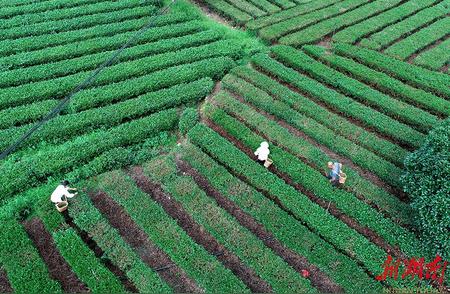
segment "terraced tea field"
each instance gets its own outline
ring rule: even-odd
[[[434,70],[445,72],[449,70],[450,51],[449,42],[450,22],[448,17],[450,12],[450,2],[445,0],[441,1],[431,0],[420,1],[380,0],[376,1],[362,0],[329,0],[315,1],[295,0],[285,1],[281,0],[263,1],[228,1],[202,0],[206,5],[242,27],[255,32],[263,39],[271,43],[277,43],[299,47],[305,44],[334,41],[360,45],[364,47],[380,51],[394,57]]]
[[[388,256],[403,260],[422,257],[429,262],[438,254],[449,260],[450,253],[423,246],[414,227],[414,215],[401,181],[405,158],[424,143],[427,134],[450,115],[449,34],[450,0],[200,0],[190,1],[128,0],[11,0],[0,2],[0,150],[7,150],[113,55],[132,37],[133,41],[82,90],[74,94],[59,114],[47,121],[0,162],[0,292],[39,293],[72,292],[158,292],[265,293],[322,292],[375,293],[397,289],[412,291],[421,287],[436,291],[449,289],[449,274],[445,276],[444,285],[415,277],[378,279]],[[67,179],[80,191],[63,214],[56,211],[48,197],[62,179]],[[348,179],[342,188],[333,187],[326,178],[328,161],[341,161]],[[272,164],[268,169],[256,162],[254,152],[263,140],[269,142]],[[135,34],[150,23],[149,29]]]

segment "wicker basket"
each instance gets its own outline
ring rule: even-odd
[[[264,164],[264,165],[267,169],[269,167],[273,164],[273,160],[269,159],[267,159]]]
[[[62,212],[66,210],[67,210],[68,206],[68,202],[66,201],[62,201],[64,202],[60,202],[56,204],[55,205],[56,209],[60,212]]]
[[[346,182],[347,176],[345,173],[341,173],[339,177],[339,182],[340,184],[344,184]]]

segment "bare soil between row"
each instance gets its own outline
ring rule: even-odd
[[[344,290],[335,283],[318,268],[312,264],[304,257],[297,254],[293,251],[287,248],[260,224],[234,203],[223,195],[213,187],[209,183],[200,173],[183,161],[178,159],[177,162],[177,166],[180,171],[192,177],[199,187],[206,192],[207,195],[216,200],[219,206],[223,208],[229,213],[244,227],[248,229],[261,240],[278,255],[284,259],[288,264],[301,274],[303,270],[307,270],[311,273],[309,277],[311,284],[323,293],[340,293]]]
[[[312,201],[319,205],[326,210],[332,215],[367,238],[368,239],[375,244],[391,255],[401,259],[406,259],[406,256],[397,248],[390,245],[373,231],[367,227],[360,225],[357,221],[343,213],[332,203],[319,198],[309,191],[300,185],[293,182],[288,175],[285,174],[280,171],[273,165],[268,168],[271,172],[280,178],[287,184],[291,186],[301,193],[308,197]],[[248,148],[242,143],[238,141],[224,130],[210,121],[207,121],[207,125],[223,137],[232,143],[244,153],[251,158],[253,157],[253,151]]]
[[[59,282],[64,292],[74,293],[87,292],[88,288],[83,284],[73,272],[68,264],[60,254],[50,234],[46,229],[42,221],[38,218],[34,218],[24,223],[24,227],[28,235],[36,247],[38,251],[48,268],[51,278]]]
[[[128,173],[134,180],[140,189],[145,192],[163,207],[167,214],[176,220],[178,224],[196,243],[204,247],[208,252],[216,257],[223,265],[229,269],[247,285],[252,292],[262,293],[273,292],[269,284],[260,278],[253,270],[249,268],[235,255],[214,239],[204,228],[194,221],[190,215],[184,210],[181,204],[165,193],[159,185],[151,181],[148,177],[144,175],[142,167],[134,167]]]
[[[111,225],[116,229],[123,238],[138,254],[143,261],[152,269],[165,269],[157,271],[161,278],[167,282],[172,287],[175,292],[182,293],[195,293],[202,292],[202,289],[197,286],[195,282],[188,277],[185,272],[175,265],[171,259],[160,249],[149,241],[148,235],[136,225],[126,211],[103,191],[98,191],[89,193],[90,198],[92,199],[94,204],[108,220]]]

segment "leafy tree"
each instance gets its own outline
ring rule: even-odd
[[[404,189],[410,196],[411,200],[411,205],[415,213],[415,222],[425,246],[431,250],[433,254],[438,253],[442,256],[448,259],[450,258],[450,117],[431,131],[422,147],[407,157],[405,161],[405,167],[406,171],[403,177]]]

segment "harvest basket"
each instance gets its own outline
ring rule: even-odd
[[[347,176],[345,173],[341,173],[339,177],[339,182],[340,184],[344,184],[346,182]]]
[[[64,202],[60,202],[56,204],[55,205],[56,209],[60,212],[62,212],[66,210],[67,210],[68,206],[68,202],[66,201],[62,201]]]
[[[264,165],[267,169],[269,167],[273,164],[273,160],[269,159],[267,159],[264,164]]]

